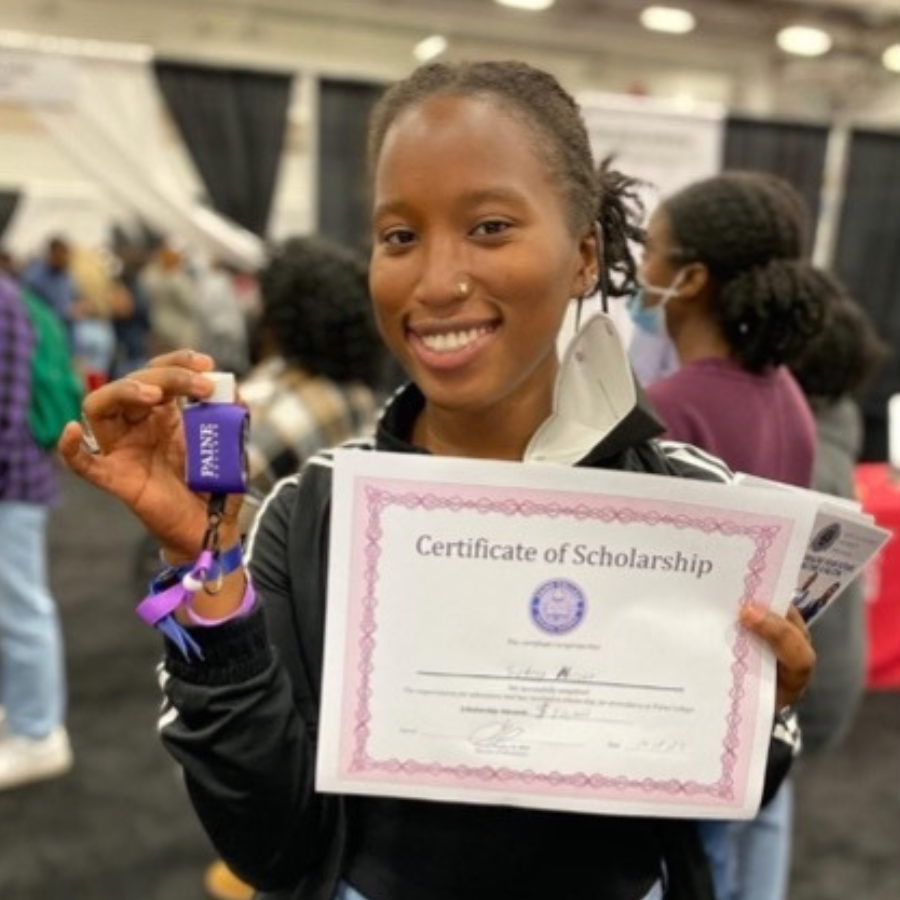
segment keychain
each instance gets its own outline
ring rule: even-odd
[[[214,394],[202,401],[189,403],[183,411],[186,457],[186,483],[193,491],[210,494],[207,503],[207,523],[199,555],[195,562],[179,566],[168,566],[151,582],[149,594],[136,607],[137,616],[169,637],[187,659],[192,655],[202,659],[201,648],[175,617],[174,612],[182,606],[190,625],[213,626],[246,614],[255,604],[255,592],[248,577],[243,599],[238,608],[228,615],[218,619],[206,619],[191,611],[190,602],[200,589],[209,595],[218,594],[224,578],[242,564],[243,550],[240,541],[225,552],[221,552],[219,532],[229,494],[246,492],[247,486],[246,440],[249,420],[247,410],[235,403],[236,390],[233,374],[214,372],[204,375],[215,382]]]

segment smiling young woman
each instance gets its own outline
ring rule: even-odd
[[[640,399],[606,410],[608,422],[582,450],[552,427],[555,393],[569,369],[556,358],[557,336],[568,301],[594,291],[600,279],[616,294],[630,293],[636,273],[628,242],[640,237],[630,180],[594,163],[578,106],[551,75],[516,61],[424,66],[387,92],[373,113],[370,136],[374,207],[370,287],[380,332],[411,378],[387,405],[373,437],[353,446],[373,452],[529,460],[529,444],[540,434],[549,458],[577,466],[719,481],[729,477],[721,465],[656,443],[661,428]],[[167,641],[161,739],[182,766],[196,811],[224,860],[268,897],[284,900],[494,900],[498,898],[588,900],[702,900],[710,895],[708,871],[692,822],[581,814],[490,805],[321,794],[314,788],[332,512],[332,464],[326,452],[277,485],[257,519],[246,562],[260,601],[254,609],[219,626],[188,629],[203,657],[186,659]],[[88,458],[79,449],[82,427],[70,424],[60,449],[71,469],[127,502],[157,538],[190,554],[201,542],[195,503],[179,470],[182,437],[171,418],[181,396],[207,396],[203,374],[214,365],[209,358],[182,353],[161,358],[126,382],[113,382],[91,396],[85,410],[102,452]],[[740,622],[770,646],[778,659],[778,704],[792,701],[810,677],[815,655],[796,621],[754,608]],[[791,741],[773,729],[766,790],[774,790],[789,764]],[[615,382],[632,384],[624,353],[613,360]],[[219,600],[225,613],[238,606],[237,587]],[[608,374],[599,359],[592,384]],[[427,604],[429,584],[414,585]],[[171,510],[186,511],[173,523]]]

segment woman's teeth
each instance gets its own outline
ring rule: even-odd
[[[487,334],[493,329],[483,326],[462,331],[437,334],[422,336],[422,342],[431,352],[442,353],[454,352],[465,348],[480,337]]]

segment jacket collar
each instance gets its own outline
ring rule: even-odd
[[[659,435],[664,429],[653,413],[645,395],[635,379],[617,329],[611,318],[599,312],[583,324],[563,356],[554,393],[553,412],[535,433],[524,454],[524,461],[569,465],[594,464],[614,456],[634,445]],[[378,426],[378,445],[380,449],[408,452],[427,452],[408,441],[412,426],[424,405],[424,397],[414,384],[409,384],[399,390],[388,403]]]

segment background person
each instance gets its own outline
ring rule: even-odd
[[[805,393],[814,415],[817,436],[812,483],[814,490],[851,499],[855,498],[854,469],[863,448],[863,416],[856,397],[870,382],[888,357],[889,350],[878,334],[868,314],[833,274],[817,269],[818,293],[830,306],[830,324],[806,343],[801,353],[790,362],[791,371]],[[839,744],[850,730],[865,689],[866,632],[863,579],[859,577],[846,586],[836,604],[812,626],[818,659],[816,674],[798,707],[803,733],[803,761],[813,760]]]
[[[5,273],[0,273],[0,543],[4,557],[0,569],[0,791],[60,775],[72,766],[72,753],[65,725],[66,687],[63,640],[57,608],[49,587],[46,553],[46,532],[49,507],[57,499],[57,486],[52,453],[39,447],[31,436],[28,423],[33,335],[25,305],[20,298],[18,285]]]
[[[671,339],[679,360],[676,372],[649,385],[646,392],[672,439],[692,443],[720,457],[737,471],[802,487],[810,487],[816,439],[814,419],[802,391],[786,365],[827,322],[827,307],[806,254],[809,224],[803,201],[787,182],[762,172],[729,172],[693,183],[665,199],[650,217],[640,275],[642,290],[639,304]],[[787,782],[773,801],[751,822],[704,822],[701,831],[712,860],[718,900],[781,900],[790,875],[791,799]]]
[[[29,262],[22,271],[20,277],[21,282],[50,306],[64,323],[71,342],[73,324],[77,295],[77,289],[70,273],[71,255],[71,248],[67,239],[61,236],[53,236],[47,242],[44,255]]]
[[[261,308],[254,338],[255,365],[240,383],[240,396],[250,409],[252,426],[249,445],[252,494],[263,498],[280,478],[296,473],[320,448],[333,446],[372,428],[381,399],[386,369],[385,352],[372,316],[365,261],[351,251],[320,236],[293,237],[278,245],[258,277]]]
[[[199,305],[197,284],[188,269],[182,250],[169,240],[161,243],[138,275],[140,286],[147,298],[150,323],[150,331],[148,337],[148,351],[152,355],[179,348],[196,346],[199,334]]]

